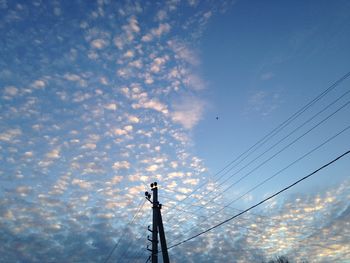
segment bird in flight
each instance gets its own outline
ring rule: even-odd
[[[219,120],[219,118],[220,117],[216,116],[216,120]]]

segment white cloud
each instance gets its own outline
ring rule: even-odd
[[[87,143],[83,145],[82,148],[83,149],[87,149],[92,150],[96,149],[97,145],[94,143]]]
[[[144,175],[142,175],[138,173],[131,175],[128,176],[129,181],[134,182],[142,181],[143,182],[147,182],[149,179],[149,177]]]
[[[157,158],[153,158],[155,163],[165,163],[168,159],[165,157],[159,157]]]
[[[12,97],[17,95],[18,93],[18,88],[17,88],[14,86],[7,86],[6,88],[5,86],[4,93],[5,95],[10,96]]]
[[[145,83],[148,84],[152,84],[154,81],[151,75],[147,73],[146,75],[145,73]]]
[[[115,103],[110,103],[104,106],[104,108],[108,110],[113,110],[114,112],[117,108],[117,104]]]
[[[114,129],[114,134],[118,136],[125,135],[127,134],[127,131],[123,129],[117,128],[118,129]]]
[[[167,189],[171,189],[172,190],[177,188],[177,184],[176,181],[171,181],[171,182],[167,184]]]
[[[166,62],[169,58],[168,56],[163,56],[165,57],[158,57],[154,59],[150,69],[152,73],[158,73],[161,69],[161,68]]]
[[[128,58],[132,58],[134,56],[134,52],[132,50],[128,50],[128,51],[124,53],[124,57]]]
[[[122,128],[117,128],[113,130],[115,131],[113,131],[115,135],[119,136],[124,135],[126,135],[133,131],[133,126],[131,125],[127,125]]]
[[[138,117],[131,115],[129,116],[128,117],[128,121],[132,123],[139,123],[140,121],[140,119]]]
[[[129,22],[129,26],[132,31],[137,33],[140,32],[140,27],[138,26],[138,22],[136,18],[136,16],[135,18],[134,16],[130,18]]]
[[[128,68],[122,68],[117,70],[117,74],[119,77],[126,78],[126,79],[130,77],[131,75],[131,70]]]
[[[168,173],[167,178],[172,179],[176,178],[180,178],[184,177],[184,173],[182,172],[170,172],[172,173]]]
[[[130,163],[127,161],[117,161],[119,162],[115,162],[113,165],[113,169],[117,170],[124,169],[129,169],[130,167]]]
[[[189,74],[184,78],[183,83],[189,87],[195,90],[203,90],[205,87],[206,86],[203,80],[197,75],[192,73],[193,74]]]
[[[19,129],[10,129],[2,133],[0,133],[0,141],[10,142],[22,134],[22,131]]]
[[[82,102],[91,98],[92,96],[93,95],[89,93],[85,93],[78,91],[80,92],[75,92],[73,95],[73,102]]]
[[[149,99],[144,99],[140,101],[140,102],[132,104],[132,107],[135,109],[144,108],[148,109],[152,109],[163,113],[164,114],[168,114],[168,110],[166,105],[160,102],[155,99],[147,100]]]
[[[142,63],[141,59],[137,59],[139,60],[135,60],[129,63],[130,66],[140,69],[143,67],[143,63]]]
[[[91,189],[92,185],[90,182],[79,179],[73,179],[72,182],[73,185],[78,185],[80,188],[85,189]]]
[[[132,195],[133,196],[143,194],[145,190],[145,187],[142,185],[138,185],[140,186],[135,186],[128,189],[128,193]]]
[[[191,178],[187,178],[189,179],[186,179],[182,182],[186,185],[191,185],[193,186],[198,184],[199,183],[199,179],[195,178],[197,179]]]
[[[159,166],[155,164],[151,165],[146,168],[146,171],[150,172],[154,172],[154,171],[158,170]]]
[[[114,176],[111,181],[112,184],[117,184],[121,182],[123,178],[122,176]]]
[[[169,24],[167,23],[162,23],[156,28],[151,29],[149,33],[146,34],[140,39],[144,42],[148,42],[152,41],[154,37],[158,37],[158,38],[165,34],[169,32],[171,28]]]
[[[0,175],[6,186],[1,202],[0,216],[4,220],[0,233],[7,239],[2,250],[4,261],[17,262],[13,247],[18,247],[29,262],[42,258],[50,258],[52,262],[100,262],[104,253],[91,253],[101,244],[113,242],[121,230],[119,226],[130,221],[145,190],[149,190],[149,183],[156,180],[167,188],[175,190],[179,195],[167,194],[182,200],[197,185],[207,178],[203,173],[204,161],[194,157],[188,129],[193,128],[200,120],[207,104],[196,97],[205,84],[199,75],[192,74],[200,61],[196,53],[197,39],[193,40],[193,32],[197,32],[199,22],[220,10],[213,5],[206,5],[197,0],[198,6],[190,7],[187,0],[168,0],[161,4],[129,1],[125,4],[108,0],[97,0],[98,6],[86,14],[86,22],[60,19],[69,23],[75,33],[80,31],[89,37],[71,43],[75,53],[98,60],[71,59],[74,52],[67,51],[59,60],[58,65],[45,67],[51,56],[49,50],[42,49],[42,68],[33,73],[28,82],[18,79],[16,70],[7,76],[2,75],[5,83],[13,83],[14,89],[5,90],[3,85],[0,97],[5,94],[11,98],[22,96],[19,100],[4,101],[2,120],[4,124],[0,132],[0,148],[4,153],[0,158],[5,166],[0,169]],[[194,261],[199,262],[230,262],[234,258],[239,262],[262,262],[267,260],[255,260],[254,251],[263,250],[274,252],[286,247],[295,255],[304,253],[317,257],[317,261],[338,262],[332,253],[346,257],[348,243],[331,241],[331,237],[348,238],[348,213],[345,214],[349,192],[344,198],[339,192],[327,197],[327,202],[320,198],[308,203],[303,197],[293,209],[281,209],[279,201],[272,211],[262,208],[260,212],[266,213],[268,220],[249,213],[233,224],[226,224],[225,231],[218,233],[209,233],[196,244],[189,243],[183,248],[186,259],[174,253],[174,262]],[[181,215],[175,212],[163,215],[168,219],[174,217],[175,222],[174,231],[169,231],[169,240],[186,238],[189,231],[199,231],[212,223],[207,220],[197,220],[193,214]],[[74,70],[60,77],[53,68],[63,68],[68,63]],[[133,239],[145,229],[136,225],[128,233],[128,239]],[[39,29],[33,42],[38,47],[44,47],[45,43]],[[58,34],[56,45],[63,44],[70,34]],[[45,1],[35,0],[32,5],[46,11]],[[121,78],[112,75],[107,66],[113,64],[115,73],[119,68]],[[227,208],[212,219],[219,221],[232,208]],[[289,230],[302,230],[303,226],[308,229],[300,235],[290,234]],[[194,201],[198,201],[205,193],[206,189],[192,196]],[[341,214],[345,220],[343,224],[331,219]],[[212,203],[198,215],[206,215],[211,207],[218,205]],[[294,242],[302,237],[309,238],[297,247]],[[185,32],[183,26],[189,18],[193,21]],[[16,188],[28,182],[34,189]],[[317,249],[316,244],[326,244],[330,249]],[[25,34],[11,34],[26,41]],[[33,234],[38,242],[26,242]],[[31,5],[21,4],[26,14]],[[135,10],[137,5],[145,8],[138,14]],[[193,208],[180,203],[182,209],[189,210]],[[292,222],[286,226],[279,224],[282,220]],[[164,199],[168,207],[177,204]],[[148,22],[154,22],[154,28],[147,28]],[[145,220],[140,214],[135,223]],[[142,208],[149,212],[150,207],[148,203]],[[244,226],[243,231],[237,231],[236,226]],[[92,229],[95,222],[101,231]],[[180,99],[183,94],[195,94],[190,96]],[[62,9],[62,17],[70,13]],[[311,232],[314,226],[319,226],[318,231]],[[126,247],[123,238],[119,247]],[[68,248],[68,253],[62,253],[62,248]],[[18,4],[13,4],[13,10],[18,9]],[[139,21],[132,15],[140,14]],[[176,40],[167,44],[169,37]],[[181,42],[181,36],[185,37],[187,42]],[[210,187],[217,191],[214,182]],[[324,260],[320,255],[328,253]],[[69,251],[80,251],[73,255]],[[178,11],[171,10],[177,5]],[[251,257],[239,257],[243,254]],[[110,23],[117,18],[117,23]],[[149,11],[149,16],[143,15]]]
[[[118,37],[115,37],[113,41],[115,45],[118,49],[122,50],[124,46],[124,42],[120,36],[116,36]]]
[[[144,35],[141,39],[143,42],[149,42],[153,40],[153,36],[149,33],[149,34]]]
[[[92,60],[96,60],[100,57],[99,56],[95,51],[89,51],[88,54],[88,58],[90,58]]]
[[[67,72],[64,76],[65,79],[71,81],[81,81],[82,79],[79,75],[68,73]]]
[[[164,34],[169,32],[170,30],[170,25],[167,23],[162,23],[158,26],[159,27],[151,30],[152,34],[158,37],[159,37]]]
[[[173,121],[182,125],[187,129],[192,129],[201,119],[204,112],[205,102],[197,98],[193,97],[185,97],[178,103],[174,105],[174,110],[171,114],[172,118]]]
[[[133,16],[129,19],[129,23],[126,25],[125,25],[122,27],[126,36],[126,39],[130,42],[134,40],[134,34],[140,32],[140,28],[138,24],[138,22],[135,16]],[[116,38],[114,42],[116,44],[118,48],[121,46],[119,42],[116,42]]]
[[[275,93],[271,92],[263,91],[255,91],[250,97],[248,100],[247,111],[252,111],[257,112],[263,116],[266,116],[270,114],[278,108],[281,102],[280,99],[280,94],[276,92]]]
[[[128,132],[131,132],[133,130],[133,126],[132,125],[128,125],[124,127],[124,130]]]
[[[100,83],[104,85],[108,85],[109,83],[107,78],[105,77],[101,77],[100,79]]]
[[[33,157],[34,154],[32,153],[34,152],[28,151],[24,153],[24,156],[27,158]]]
[[[60,158],[60,150],[58,149],[53,149],[52,151],[46,154],[46,157],[50,159],[56,159]]]
[[[171,40],[167,42],[169,47],[172,49],[175,54],[175,58],[181,59],[184,61],[185,61],[191,65],[195,66],[199,64],[200,63],[199,59],[197,55],[194,51],[189,49],[187,45],[179,41]]]
[[[22,196],[23,197],[27,196],[33,189],[32,187],[28,186],[20,186],[16,188],[16,192]]]
[[[176,161],[172,161],[171,163],[170,161],[170,166],[175,169],[178,167],[178,163]]]
[[[90,198],[86,195],[80,197],[80,201],[85,202],[87,202],[89,199]]]
[[[96,39],[91,42],[91,46],[96,49],[102,49],[108,45],[108,41],[107,41],[103,39]]]
[[[46,85],[45,81],[41,80],[37,80],[35,81],[30,85],[33,87],[37,89],[41,89],[45,88]]]

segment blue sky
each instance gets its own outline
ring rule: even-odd
[[[4,1],[0,2],[0,32],[2,36],[0,48],[0,220],[1,254],[5,262],[103,262],[118,241],[118,245],[109,262],[146,262],[147,227],[151,222],[151,205],[143,200],[151,182],[158,181],[166,234],[170,245],[187,238],[237,213],[311,172],[349,149],[349,81],[347,77],[271,138],[236,161],[233,160],[333,84],[350,70],[350,11],[349,1],[209,1],[184,0],[154,1]],[[350,261],[349,232],[349,157],[345,157],[329,168],[251,212],[184,245],[169,250],[171,262],[261,262],[279,255],[286,255],[296,262],[306,259],[316,262],[346,262]],[[272,175],[276,175],[256,189],[250,190]]]

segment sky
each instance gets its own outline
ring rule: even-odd
[[[147,227],[152,221],[152,207],[143,194],[150,189],[150,183],[157,181],[167,242],[170,247],[233,216],[319,168],[350,149],[350,75],[350,5],[349,1],[261,1],[253,0],[219,1],[210,0],[120,1],[105,0],[41,1],[0,0],[0,214],[0,251],[3,262],[145,262],[150,254],[147,250]],[[284,254],[294,262],[350,262],[350,197],[349,156],[345,156],[284,193],[207,233],[168,250],[171,262],[264,262]]]

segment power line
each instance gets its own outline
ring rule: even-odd
[[[273,194],[254,205],[231,217],[207,229],[182,241],[168,247],[168,249],[174,248],[187,242],[208,232],[244,214],[256,207],[264,203],[278,195],[282,193],[296,185],[310,177],[327,167],[339,160],[350,153],[350,150],[342,154],[314,171],[298,180],[279,191]]]
[[[141,248],[137,254],[135,253],[133,253],[135,254],[128,259],[132,260],[134,261],[130,261],[128,262],[133,262],[135,261],[132,259],[136,259],[141,258],[141,254],[144,252],[146,252],[144,248]]]
[[[223,208],[227,207],[243,197],[256,189],[267,182],[293,165],[320,148],[349,129],[350,129],[350,126],[348,126],[336,134],[329,138],[321,144],[311,150],[300,157],[298,158],[294,161],[271,176],[267,178],[258,184],[253,187],[243,194],[236,199],[232,201]]]
[[[180,208],[174,208],[176,209],[190,215],[198,217],[198,219],[201,218],[206,220],[207,219],[209,218],[204,215],[202,215],[198,213],[195,212],[197,211],[193,211]],[[266,218],[268,217],[260,214],[252,213],[250,214],[252,215],[261,218],[267,219]],[[240,209],[229,207],[230,208],[233,210],[241,212],[242,211],[244,210]],[[227,208],[226,206],[222,206],[218,204],[215,204],[220,208]],[[223,212],[227,215],[231,215],[231,213],[225,211]],[[277,221],[281,221],[281,219],[273,219],[272,220]],[[166,205],[161,205],[164,207],[166,207]],[[203,209],[206,209],[204,208],[206,207],[202,206]],[[268,219],[270,220],[272,219],[270,218]],[[282,222],[278,222],[279,224]],[[217,213],[216,211],[215,213]]]
[[[206,205],[220,196],[221,196],[235,185],[237,184],[250,175],[258,169],[274,158],[279,154],[284,151],[292,145],[308,134],[322,124],[328,120],[340,111],[342,110],[350,104],[350,101],[348,101],[328,115],[309,129],[278,151],[251,170],[242,176],[237,180],[224,189],[224,190],[217,194],[209,200],[206,201]],[[231,175],[231,177],[237,174],[256,160],[266,153],[293,133],[309,122],[321,113],[327,109],[338,101],[350,92],[350,91],[347,91],[329,104],[309,119],[300,125],[290,133],[284,137],[272,146],[259,155],[254,159],[247,164]],[[328,142],[328,140],[315,149],[308,153],[309,154]],[[282,170],[285,170],[295,163],[293,163]],[[213,192],[214,190],[207,192],[207,195]],[[219,186],[223,185],[221,183]],[[227,180],[223,181],[226,182]],[[199,209],[195,210],[198,211]],[[340,134],[336,135],[337,136]],[[220,211],[223,209],[219,210]]]
[[[271,138],[284,128],[303,113],[309,108],[335,88],[350,76],[350,71],[344,75],[336,81],[325,90],[308,103],[305,105],[303,107],[293,114],[286,120],[280,124],[266,135],[247,150],[241,154],[223,168],[216,173],[214,174],[216,175],[220,173],[226,169],[232,164],[255,147],[256,146],[261,143],[264,143]],[[266,141],[264,142],[263,141],[266,139]]]
[[[282,223],[283,219],[279,218],[278,219],[269,217],[268,216],[250,212],[249,214],[256,217],[260,219],[267,220],[270,222],[272,221],[277,224],[278,224],[279,227],[284,226],[287,224],[283,222]],[[180,211],[182,211],[188,214],[192,215],[192,219],[194,214],[197,217],[201,217],[201,222],[207,222],[208,218],[211,218],[203,215],[199,215],[193,212],[194,211],[185,210],[181,209]],[[245,229],[251,232],[258,234],[256,229],[253,228],[248,226],[237,224],[236,227]],[[231,208],[236,211],[241,212],[244,210],[241,209],[233,208],[229,206],[225,207],[221,206],[220,208]],[[233,214],[232,213],[224,211],[223,212],[226,216],[230,216]],[[289,230],[289,232],[299,233],[299,231],[293,230]],[[308,227],[303,226],[302,228],[312,229],[315,230],[314,228]],[[215,211],[215,215],[216,214],[220,211],[220,212],[224,209],[220,209],[219,211]],[[247,220],[255,220],[256,218],[253,219],[248,217]],[[244,223],[242,221],[245,219],[241,219],[241,223],[246,224],[246,222]],[[179,239],[181,238],[175,238],[175,240]],[[182,227],[180,226],[175,226],[178,227]]]
[[[136,253],[138,254],[132,253],[135,255],[131,255],[129,258],[129,259],[138,258],[140,255],[144,250],[144,248],[141,248],[140,252]],[[121,254],[119,258],[122,258],[123,262],[125,258],[122,257],[128,252],[131,247],[130,244],[132,243],[130,242],[126,250]],[[135,238],[137,242],[144,238],[144,237],[141,233],[139,236]],[[144,221],[146,221],[145,219]],[[121,260],[120,262],[122,262]]]
[[[256,157],[241,168],[233,174],[228,178],[219,184],[218,187],[219,187],[228,181],[230,178],[238,173],[261,157],[274,148],[301,128],[310,122],[337,102],[350,93],[350,89],[344,93],[315,114],[304,122],[289,133],[278,141]],[[321,124],[330,118],[344,108],[350,103],[350,101],[346,103],[331,114],[325,118],[312,128],[294,141],[291,144],[293,143]],[[287,145],[286,148],[290,146],[291,145]],[[279,154],[280,152],[276,153]]]
[[[235,159],[228,164],[214,175],[215,176],[219,175],[229,167],[235,162],[245,156],[241,162],[263,145],[269,140],[297,118],[314,104],[325,96],[332,90],[342,82],[350,76],[350,72],[349,72],[334,83],[319,95],[294,114],[265,136],[251,147]],[[195,192],[208,183],[208,181],[195,189],[182,200],[183,201],[185,200]],[[114,251],[118,246],[120,242],[120,238],[115,247],[111,252],[109,256],[105,262],[110,258]],[[217,178],[218,181],[234,167],[232,167],[222,175]],[[175,204],[172,208],[176,207]]]
[[[256,214],[256,213],[249,212],[250,216],[251,215],[257,216],[260,220],[262,218],[265,220],[269,220],[271,223],[271,220],[278,223],[278,224],[281,228],[281,224],[283,224],[282,227],[287,225],[284,223],[280,222],[284,219],[277,219],[269,217],[265,215]],[[250,235],[252,231],[254,236],[258,234],[257,229],[251,227],[238,224],[235,224],[236,227],[241,228],[248,230],[248,232]],[[302,229],[307,228],[308,230],[313,229],[311,230],[316,231],[316,229],[315,228],[307,227],[303,226]],[[186,213],[194,215],[194,214],[192,211],[186,210],[182,210]],[[332,249],[325,246],[323,246],[319,244],[313,244],[316,246],[323,247],[326,249]],[[299,231],[293,230],[289,230],[289,233],[299,233]],[[233,215],[231,213],[223,211],[225,215],[229,216]],[[234,210],[241,212],[242,210],[234,208]],[[209,218],[204,217],[204,220],[202,221],[205,221]],[[302,242],[302,240],[298,240],[300,241],[294,241],[297,242]],[[242,220],[242,218],[240,222],[241,222],[244,224]],[[198,217],[202,217],[203,219],[203,215]],[[196,213],[195,215],[198,216]]]
[[[286,170],[290,167],[306,157],[334,139],[349,129],[350,129],[350,125],[345,128],[329,138],[311,150],[301,156],[277,172],[258,184],[253,187],[243,194],[227,204],[218,210],[213,212],[212,215],[214,215],[218,214],[226,208],[228,207],[249,193],[253,191],[270,180],[275,177],[279,174]],[[204,221],[205,221],[211,217],[212,216],[208,216]]]
[[[123,260],[127,258],[124,258],[124,255],[128,253],[128,252],[131,247],[131,243],[132,245],[133,240],[131,240],[127,243],[128,245],[127,247],[119,257],[121,259],[120,262],[125,261]],[[135,241],[138,242],[145,237],[141,234],[139,234],[139,236],[135,238]],[[145,217],[141,224],[143,227],[145,223],[148,219],[147,217],[146,217]],[[134,256],[136,255],[132,256],[130,257],[132,258],[136,257]]]
[[[313,126],[301,135],[285,146],[277,152],[261,163],[236,181],[230,185],[218,195],[217,196],[212,198],[212,200],[216,199],[216,198],[224,193],[234,186],[247,177],[259,168],[285,150],[315,129],[322,124],[328,120],[336,114],[341,110],[348,106],[350,103],[350,101],[348,101],[329,115]],[[209,202],[211,201],[210,199]]]
[[[133,223],[136,218],[137,214],[140,212],[144,205],[146,200],[142,199],[140,203],[139,204],[138,208],[132,219],[124,228],[123,232],[127,227]],[[104,263],[108,262],[108,261],[112,255],[119,245],[122,239],[122,237],[121,235],[118,241],[113,247],[108,255],[105,260]]]
[[[350,76],[350,72],[348,72],[337,80],[317,96],[293,114],[286,120],[280,124],[257,142],[226,165],[220,170],[214,174],[214,177],[221,173],[246,154],[248,154],[234,166],[232,167],[223,174],[216,179],[218,181],[231,170],[254,152],[277,134],[306,111],[340,84]],[[186,200],[197,191],[201,188],[208,184],[208,180],[202,184],[198,186],[190,193],[183,199],[180,201],[182,202]],[[174,209],[175,205],[168,210]]]

